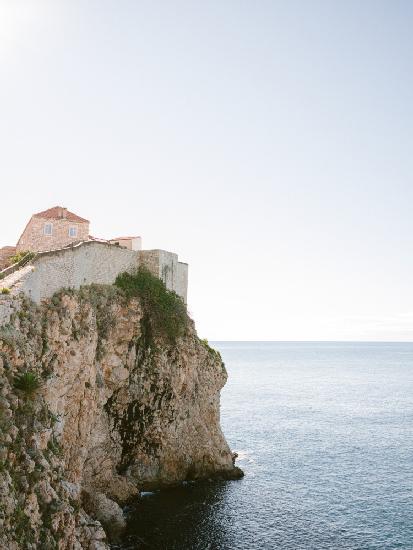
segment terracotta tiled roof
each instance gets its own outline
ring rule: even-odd
[[[33,217],[41,218],[46,219],[61,219],[63,218],[75,222],[83,222],[89,223],[89,221],[69,211],[65,208],[59,206],[55,206],[47,210],[34,214]]]

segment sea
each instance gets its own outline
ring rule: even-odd
[[[179,550],[382,550],[413,550],[413,343],[370,343],[214,342],[213,346],[221,352],[230,377],[221,395],[221,425],[231,449],[238,453],[237,464],[245,471],[245,477],[239,481],[188,483],[172,489],[145,494],[128,512],[128,527],[121,549]]]

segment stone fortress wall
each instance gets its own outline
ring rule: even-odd
[[[44,299],[51,297],[55,292],[62,288],[76,288],[93,283],[100,284],[113,284],[118,274],[122,272],[135,270],[141,265],[147,267],[149,271],[163,280],[169,290],[173,290],[187,302],[188,265],[178,261],[178,256],[173,253],[161,250],[153,250],[135,251],[105,242],[93,241],[85,241],[73,246],[47,252],[41,252],[30,262],[20,269],[0,280],[0,287],[8,288],[11,294],[24,293],[37,303]]]

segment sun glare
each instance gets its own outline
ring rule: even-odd
[[[36,13],[39,13],[39,5],[36,6],[34,2],[24,2],[13,0],[0,0],[0,55],[4,55],[14,49],[15,47],[24,42],[28,32],[34,22],[36,17]]]

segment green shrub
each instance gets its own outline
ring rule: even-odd
[[[124,295],[128,298],[135,297],[139,297],[146,315],[150,322],[152,330],[159,335],[164,335],[172,341],[175,341],[177,337],[184,335],[188,324],[188,316],[185,304],[181,298],[175,292],[168,290],[162,280],[154,276],[146,269],[141,267],[133,274],[125,272],[121,274],[116,278],[115,285],[123,291]]]
[[[14,381],[14,385],[15,389],[21,391],[27,395],[27,396],[31,396],[35,394],[40,387],[41,383],[39,379],[35,373],[31,372],[26,372],[22,374],[15,377]]]
[[[211,354],[221,359],[221,356],[220,352],[211,347],[207,339],[199,339],[199,343]]]
[[[3,287],[0,292],[2,293],[0,294],[10,294],[10,289],[5,287]]]
[[[30,261],[35,255],[35,253],[30,251],[23,251],[18,253],[17,253],[9,258],[9,265],[13,265],[19,262],[25,258],[26,262]]]
[[[208,339],[204,338],[206,339],[199,339],[199,341],[205,348],[209,350],[212,349],[209,345]]]
[[[60,444],[55,437],[53,437],[48,441],[47,445],[47,449],[53,454],[61,457],[63,453],[62,448]]]

